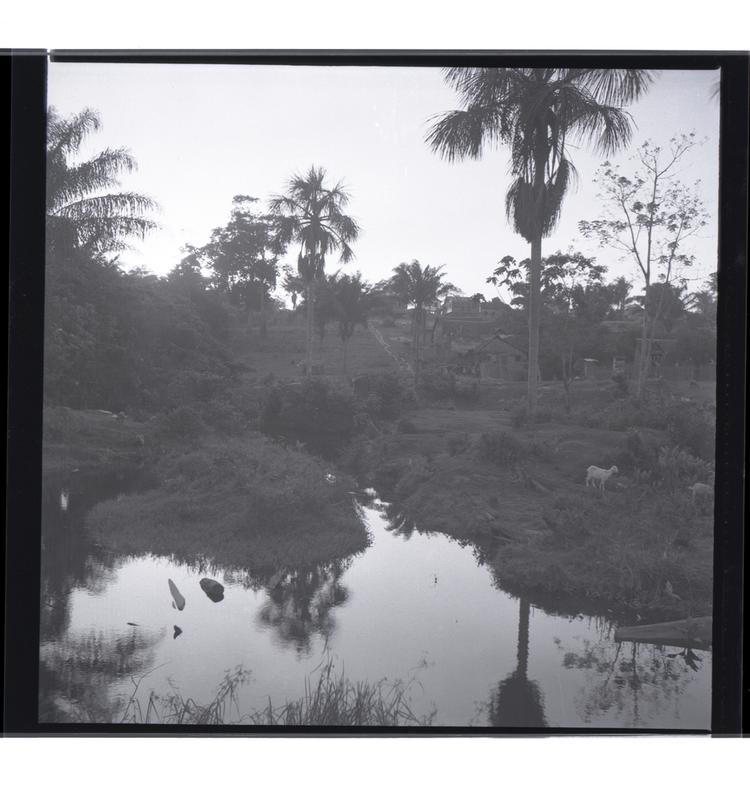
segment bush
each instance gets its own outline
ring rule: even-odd
[[[703,460],[676,446],[660,448],[656,467],[658,479],[661,485],[668,489],[673,489],[683,488],[694,482],[713,483],[713,464]]]
[[[456,394],[456,378],[453,373],[441,370],[429,369],[425,369],[420,375],[418,384],[419,390],[425,397],[436,400],[455,398]]]
[[[629,429],[625,439],[625,449],[615,456],[615,461],[622,469],[632,472],[638,470],[642,474],[653,470],[658,456],[658,447],[654,441],[635,429]]]
[[[567,497],[557,496],[553,502],[551,511],[545,521],[552,532],[551,538],[556,546],[567,546],[571,544],[578,544],[592,536],[587,524],[586,505],[582,503],[580,498],[573,500]]]
[[[368,373],[358,376],[353,382],[354,394],[362,404],[364,410],[374,418],[395,419],[406,409],[415,406],[414,391],[410,381],[397,372],[392,371],[384,373]]]
[[[207,432],[207,428],[197,410],[191,407],[185,406],[181,406],[164,416],[161,421],[160,427],[162,431],[166,436],[176,438],[183,438],[199,436]]]
[[[353,393],[349,390],[321,378],[308,378],[298,383],[272,386],[265,397],[260,419],[260,427],[262,431],[307,442],[316,441],[328,437],[347,439],[355,432],[355,416],[358,410]]]
[[[715,450],[715,422],[695,406],[675,405],[667,412],[667,430],[674,445],[686,449],[696,456],[705,460],[714,458]]]
[[[478,452],[480,457],[495,464],[503,466],[513,466],[521,462],[526,453],[525,445],[515,436],[507,432],[485,432],[479,437],[478,446]]]
[[[238,409],[225,399],[216,399],[205,405],[202,410],[202,418],[207,426],[223,434],[230,434],[239,432],[245,427],[246,422],[239,413]]]
[[[430,457],[418,456],[412,462],[408,470],[404,471],[400,476],[394,488],[395,495],[399,498],[405,498],[412,494],[421,484],[431,479],[434,473],[432,465],[432,461]]]
[[[374,418],[383,418],[387,420],[395,420],[404,410],[415,405],[414,389],[409,381],[399,373],[391,371],[387,373],[365,373],[352,380],[352,387],[356,396],[364,411]]]
[[[281,565],[310,565],[347,555],[365,546],[368,538],[348,495],[355,487],[354,482],[341,473],[333,484],[325,479],[332,466],[303,452],[286,447],[258,435],[202,442],[200,451],[179,455],[169,451],[156,466],[161,485],[155,489],[129,495],[119,501],[106,501],[96,506],[87,517],[86,526],[95,538],[116,549],[122,548],[132,552],[148,551],[158,554],[172,554],[188,562],[208,558],[218,565],[276,569]]]

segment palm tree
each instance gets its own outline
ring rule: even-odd
[[[293,241],[299,243],[298,271],[304,282],[307,320],[307,344],[306,365],[307,375],[311,373],[312,362],[315,286],[325,275],[325,255],[338,251],[341,263],[349,263],[354,257],[350,244],[356,240],[360,229],[355,220],[343,212],[351,198],[340,182],[329,188],[325,185],[326,170],[313,166],[303,175],[294,175],[288,182],[286,194],[273,197],[270,203],[271,212],[279,215],[279,240],[284,246]]]
[[[156,224],[146,216],[157,208],[152,198],[133,192],[107,192],[119,186],[118,175],[136,169],[136,161],[125,148],[106,149],[86,161],[73,162],[83,143],[90,134],[99,130],[101,124],[98,113],[88,108],[69,118],[62,118],[52,106],[48,111],[47,170],[47,219],[48,253],[68,256],[74,248],[93,255],[125,249],[131,236],[143,237]]]
[[[332,314],[338,325],[339,335],[342,341],[343,371],[347,374],[347,361],[348,343],[355,331],[357,326],[367,327],[369,318],[379,303],[369,284],[363,281],[359,272],[352,276],[348,275],[341,275],[337,273],[332,277]]]
[[[437,304],[450,293],[458,289],[452,284],[444,281],[445,275],[441,267],[432,267],[428,265],[422,268],[418,260],[414,260],[410,263],[401,263],[393,270],[393,274],[388,283],[388,287],[403,304],[412,306],[412,351],[414,363],[414,373],[418,378],[420,359],[420,345],[423,338],[428,308]]]
[[[632,288],[632,283],[623,276],[620,276],[613,282],[609,284],[612,296],[613,305],[619,318],[623,319],[628,302],[630,299],[630,292]]]
[[[553,231],[559,219],[563,199],[576,174],[568,155],[567,146],[571,140],[589,145],[606,156],[629,142],[632,130],[632,119],[622,106],[637,99],[649,87],[652,77],[648,70],[521,68],[450,68],[445,73],[446,82],[458,92],[463,108],[445,113],[436,117],[427,135],[427,142],[435,152],[450,161],[466,158],[480,159],[486,146],[509,145],[511,152],[510,171],[514,178],[506,197],[506,213],[514,228],[531,246],[530,272],[528,400],[529,417],[534,418],[537,399],[542,239]]]

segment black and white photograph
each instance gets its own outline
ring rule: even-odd
[[[44,372],[38,722],[43,724],[341,727],[707,731],[711,729],[719,285],[720,69],[642,69],[513,62],[511,66],[351,65],[133,62],[51,58],[47,78]]]

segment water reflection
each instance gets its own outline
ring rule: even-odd
[[[509,676],[500,682],[491,700],[489,710],[489,718],[491,725],[499,727],[545,727],[547,724],[544,711],[544,697],[537,683],[528,677],[530,604],[527,599],[519,599],[519,614],[516,668]]]
[[[133,627],[126,635],[98,632],[93,632],[84,636],[67,636],[54,642],[43,643],[40,650],[40,718],[52,722],[71,720],[86,721],[113,721],[125,703],[125,698],[111,698],[110,689],[113,680],[131,677],[144,672],[152,666],[154,658],[154,646],[164,637],[164,630],[151,632]]]
[[[700,657],[690,650],[635,643],[616,643],[610,640],[583,641],[579,650],[568,650],[557,644],[563,652],[562,666],[567,670],[586,671],[590,679],[576,697],[576,707],[583,722],[591,723],[604,716],[610,717],[614,713],[626,726],[641,727],[671,704],[675,704],[691,680],[691,674],[698,669]]]
[[[370,497],[361,509],[372,538],[369,549],[355,557],[310,567],[262,571],[205,564],[186,565],[165,557],[107,553],[85,539],[82,516],[94,500],[124,489],[91,481],[86,487],[71,486],[67,512],[60,508],[60,485],[50,488],[44,510],[40,715],[43,720],[118,721],[127,709],[137,678],[147,672],[140,700],[146,704],[151,688],[163,698],[170,694],[173,680],[186,696],[206,701],[227,669],[242,664],[254,677],[242,691],[242,712],[262,708],[270,696],[277,702],[299,698],[311,673],[327,653],[336,657],[354,682],[407,678],[420,657],[428,667],[420,671],[412,700],[419,715],[437,708],[436,724],[533,727],[588,724],[614,726],[685,726],[700,728],[708,721],[710,656],[676,648],[616,646],[611,625],[605,619],[555,614],[554,608],[540,608],[503,592],[484,562],[493,563],[492,553],[437,532],[420,533],[396,506]],[[209,575],[225,585],[222,603],[212,603],[198,577]],[[170,580],[179,595],[184,610],[171,609]],[[470,718],[479,700],[481,714]]]
[[[258,617],[264,626],[273,628],[282,644],[293,646],[299,653],[309,653],[313,635],[321,635],[325,640],[333,633],[335,626],[334,609],[345,604],[349,597],[348,589],[341,584],[341,577],[351,560],[340,560],[327,564],[285,572],[282,577],[276,579],[268,590],[268,599],[259,610]]]

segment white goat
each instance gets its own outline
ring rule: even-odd
[[[606,481],[614,474],[618,474],[618,468],[614,465],[607,470],[593,465],[587,469],[586,480],[586,486],[598,486],[603,492]]]
[[[702,500],[710,500],[712,497],[714,492],[713,487],[704,483],[697,482],[687,489],[692,493],[692,502],[695,504],[698,499]]]

